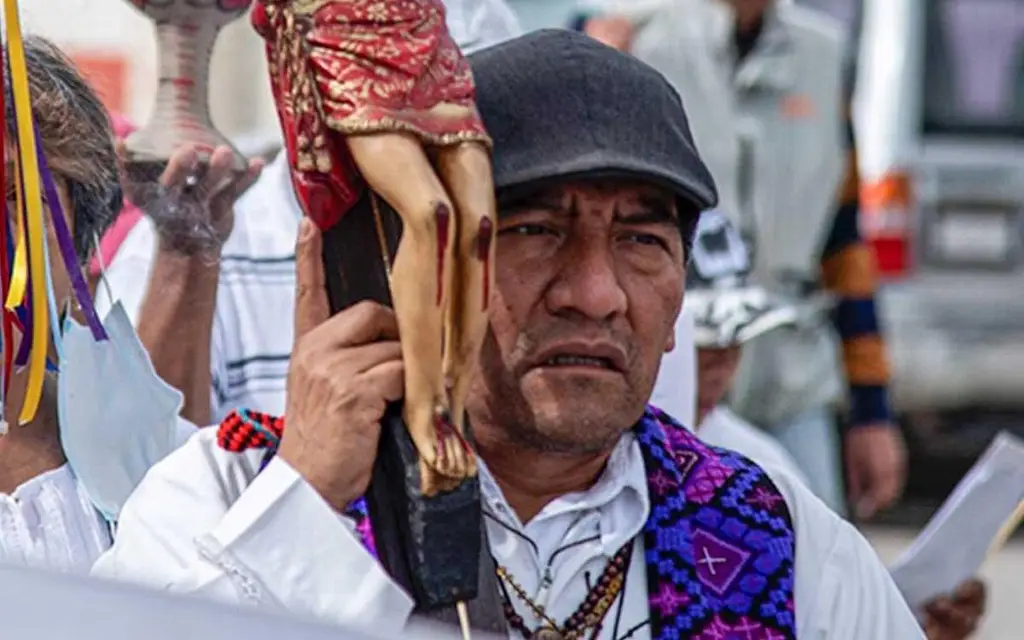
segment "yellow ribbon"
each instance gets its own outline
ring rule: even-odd
[[[31,103],[23,42],[18,12],[17,0],[4,0],[4,17],[6,21],[11,83],[17,127],[20,169],[25,188],[24,199],[26,215],[26,236],[29,252],[29,268],[32,299],[32,330],[27,392],[18,422],[25,424],[34,419],[41,399],[49,339],[49,328],[43,243],[44,223],[40,179],[31,108]]]
[[[12,218],[11,232],[15,234],[16,240],[16,249],[11,271],[8,296],[4,304],[8,310],[14,311],[24,301],[28,280],[28,267],[26,253],[26,226],[24,222],[24,195],[21,187],[22,181],[20,163],[15,162],[13,168],[13,174],[7,178],[15,181],[15,209],[11,212]]]

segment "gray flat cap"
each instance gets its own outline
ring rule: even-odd
[[[681,98],[659,72],[638,60],[572,31],[549,29],[534,32],[479,51],[469,57],[477,86],[477,102],[486,127],[494,142],[493,170],[497,193],[539,186],[558,179],[612,177],[645,180],[670,189],[698,212],[717,205],[717,193],[713,178],[696,151]]]

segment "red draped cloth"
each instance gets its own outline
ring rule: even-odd
[[[444,6],[440,0],[261,0],[253,13],[253,25],[265,40],[273,90],[299,199],[307,214],[323,229],[329,228],[357,202],[363,187],[344,143],[343,135],[387,131],[402,131],[418,136],[425,145],[442,146],[472,140],[490,144],[474,102],[474,86],[470,67],[446,29]]]

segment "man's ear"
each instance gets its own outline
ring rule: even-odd
[[[673,326],[673,330],[669,334],[664,351],[666,353],[673,351],[676,345],[675,331]]]

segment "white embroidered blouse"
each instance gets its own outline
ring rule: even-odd
[[[93,563],[111,544],[111,533],[107,524],[96,510],[67,464],[35,477],[21,485],[10,495],[0,494],[0,562],[49,569],[67,573],[87,574]]]

